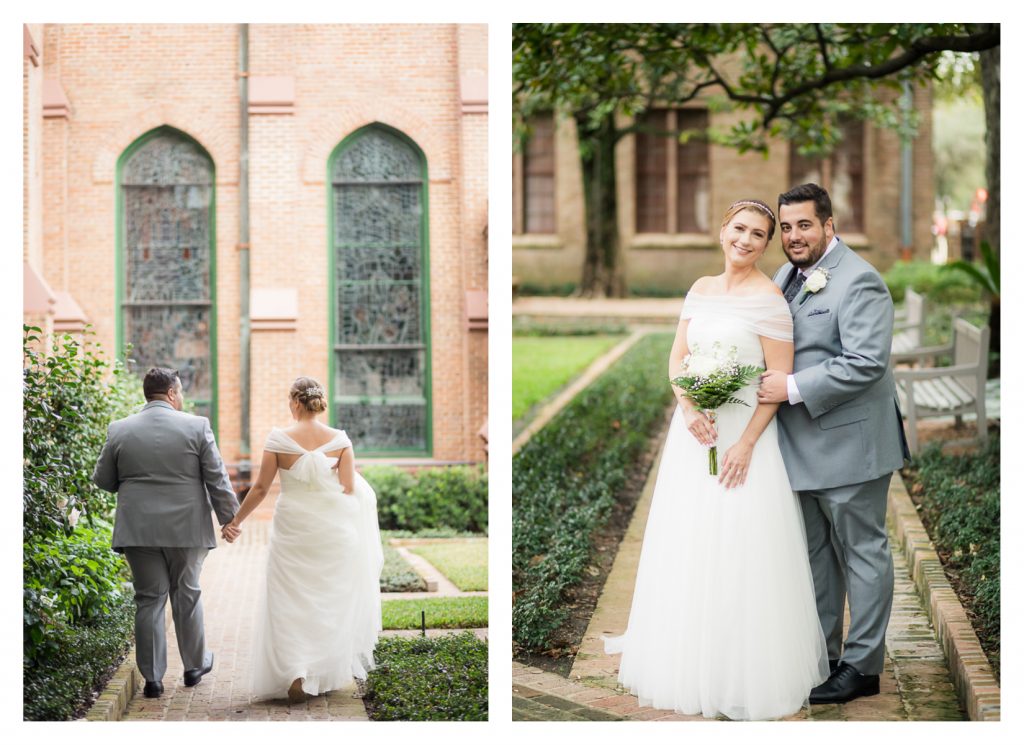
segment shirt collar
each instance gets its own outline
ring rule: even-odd
[[[835,247],[838,243],[838,235],[834,235],[821,258],[813,266],[800,270],[805,277],[809,276],[821,263],[825,258]]]

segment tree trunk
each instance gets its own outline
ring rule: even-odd
[[[616,131],[612,117],[608,117],[596,127],[590,126],[584,117],[576,117],[582,169],[586,232],[585,260],[582,274],[580,294],[586,297],[623,297],[626,291],[623,268],[619,260],[619,235],[617,219],[617,197],[615,163]]]
[[[986,123],[986,178],[988,190],[988,198],[986,208],[986,225],[985,236],[997,260],[1001,260],[1000,241],[1001,204],[1000,167],[1000,46],[979,53],[981,66],[983,94]],[[990,316],[989,320],[991,333],[990,350],[998,354],[1000,351],[1000,318],[999,295],[991,299]],[[998,362],[995,362],[995,374],[998,375]]]

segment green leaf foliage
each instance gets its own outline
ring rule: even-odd
[[[562,624],[567,614],[563,594],[580,581],[592,553],[592,534],[605,524],[633,464],[645,448],[673,397],[664,372],[672,335],[655,333],[640,340],[618,362],[568,404],[514,456],[512,470],[513,492],[513,639],[521,648],[543,650],[551,634]]]
[[[86,623],[66,626],[61,630],[60,643],[35,656],[25,655],[23,659],[23,717],[29,721],[63,721],[83,716],[92,701],[93,690],[112,674],[129,649],[133,633],[135,605],[129,593],[119,598],[109,607],[109,611]]]
[[[423,469],[414,474],[394,467],[384,466],[368,466],[360,471],[376,492],[380,527],[385,530],[418,531],[442,528],[479,533],[487,533],[487,477],[485,468],[476,466],[458,466]]]
[[[983,646],[998,675],[1000,642],[1000,536],[1001,518],[1000,495],[1000,436],[996,431],[981,452],[955,456],[943,455],[939,446],[935,445],[925,451],[916,463],[917,471],[913,475],[920,483],[921,517],[936,548],[944,560],[947,570],[957,575],[965,590],[961,595]]]
[[[375,651],[376,668],[370,672],[367,681],[367,699],[371,719],[378,721],[486,721],[488,708],[488,656],[487,643],[476,638],[471,631],[434,638],[381,638]]]

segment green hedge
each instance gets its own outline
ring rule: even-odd
[[[86,332],[84,343],[69,335],[57,336],[44,348],[39,328],[23,327],[23,664],[26,719],[69,719],[85,706],[94,687],[118,663],[130,641],[133,629],[132,593],[120,590],[128,575],[123,559],[111,550],[111,517],[117,498],[93,485],[90,478],[110,421],[130,414],[144,403],[138,379],[118,364],[110,366]]]
[[[591,556],[593,532],[604,525],[632,467],[645,448],[673,396],[665,372],[672,339],[671,334],[653,334],[642,339],[613,366],[572,401],[513,457],[513,640],[526,649],[542,649],[565,618],[564,591],[578,583]]]
[[[966,602],[980,640],[998,675],[1000,639],[1000,437],[996,431],[981,452],[958,456],[944,456],[937,444],[925,450],[918,460],[916,476],[920,484],[921,516],[938,551],[948,558],[947,567],[959,576],[968,595]]]
[[[929,261],[899,261],[894,264],[884,273],[883,277],[896,304],[903,301],[908,286],[936,303],[976,303],[982,299],[980,289],[965,276],[958,272],[942,272],[939,265],[933,264]]]
[[[476,466],[460,466],[423,469],[415,474],[390,466],[368,466],[360,471],[376,492],[380,527],[385,530],[422,531],[440,528],[477,533],[487,533],[487,477],[485,468]]]
[[[93,690],[114,671],[127,652],[133,632],[135,607],[131,594],[126,593],[110,606],[109,612],[82,625],[66,625],[62,631],[59,645],[55,648],[41,651],[35,659],[26,655],[23,660],[23,712],[25,721],[60,721],[82,716],[91,703]]]
[[[487,643],[476,638],[471,631],[434,638],[416,637],[412,638],[386,637],[380,640],[375,651],[377,666],[368,676],[366,701],[369,705],[371,719],[378,721],[486,721],[488,706],[488,656]]]

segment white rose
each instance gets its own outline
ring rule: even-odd
[[[718,369],[720,363],[717,359],[709,355],[691,354],[686,364],[686,374],[693,376],[705,377]]]
[[[819,268],[810,274],[806,280],[804,286],[807,292],[816,293],[825,287],[829,278],[827,272]]]

